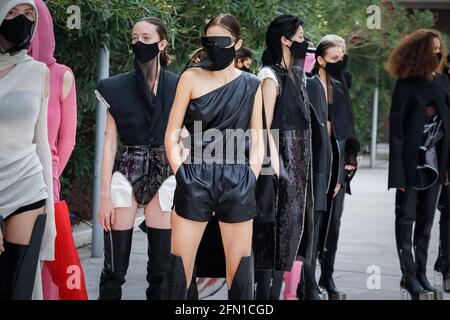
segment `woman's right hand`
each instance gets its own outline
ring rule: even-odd
[[[98,213],[98,223],[102,226],[104,230],[108,232],[111,231],[111,226],[114,225],[115,217],[115,211],[113,207],[111,198],[109,197],[101,197],[100,202]]]

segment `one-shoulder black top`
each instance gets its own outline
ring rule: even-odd
[[[230,147],[233,142],[237,146],[244,142],[240,138],[249,128],[252,115],[255,96],[259,86],[259,81],[254,75],[244,72],[241,75],[222,86],[202,96],[191,100],[188,106],[184,120],[184,125],[189,132],[191,137],[185,140],[184,145],[191,149],[191,157],[198,159],[198,155],[192,152],[193,147],[197,147],[201,151],[212,151],[208,153],[216,157],[218,156],[217,152],[225,152],[228,143]],[[234,156],[239,148],[234,148]],[[246,142],[246,149],[249,147]]]

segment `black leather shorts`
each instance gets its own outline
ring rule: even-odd
[[[153,148],[145,146],[129,146],[125,145],[122,149],[118,169],[128,180],[132,186],[134,195],[139,206],[144,206],[148,204],[157,192],[162,183],[172,174],[169,166],[164,147],[157,148]]]
[[[191,220],[201,222],[207,222],[217,217],[218,220],[227,223],[235,223],[247,221],[253,219],[256,215],[256,202],[255,198],[256,176],[250,168],[248,164],[208,164],[204,163],[200,164],[185,163],[177,170],[176,177],[177,184],[174,197],[174,209],[179,216]]]

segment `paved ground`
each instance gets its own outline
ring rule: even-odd
[[[343,217],[336,264],[335,281],[339,288],[346,292],[349,299],[385,299],[392,300],[401,299],[399,287],[400,273],[395,247],[394,230],[394,191],[387,191],[387,163],[381,160],[376,169],[361,168],[355,177],[352,185],[353,196],[346,198],[345,209]],[[140,231],[135,231],[132,254],[127,282],[123,289],[123,299],[145,299],[146,251],[147,246],[145,234]],[[96,300],[98,293],[98,283],[103,261],[99,259],[90,258],[90,246],[79,249],[86,275],[89,297]],[[438,213],[434,225],[429,254],[429,273],[430,281],[434,281],[434,273],[431,269],[437,254],[438,236]],[[212,298],[217,299],[226,299],[226,290],[224,288]],[[381,272],[380,277],[370,277],[369,272]],[[369,289],[367,285],[368,281],[374,286],[379,283],[379,288]],[[450,294],[446,294],[445,298],[450,300]]]

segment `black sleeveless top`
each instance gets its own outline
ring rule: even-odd
[[[193,149],[202,151],[207,148],[213,152],[208,153],[217,158],[220,156],[217,152],[223,152],[222,155],[226,153],[226,148],[234,144],[233,155],[237,157],[237,151],[241,147],[248,149],[248,138],[242,141],[243,134],[249,129],[252,116],[255,96],[259,86],[259,80],[253,75],[243,71],[238,77],[224,85],[204,95],[190,101],[184,119],[184,125],[191,135],[184,140],[184,145],[191,150],[191,159],[200,159]],[[202,159],[205,159],[205,152]]]
[[[306,87],[306,78],[302,80],[302,72],[298,69],[294,67],[294,72],[290,76],[287,70],[280,65],[269,66],[274,71],[279,83],[279,94],[276,100],[273,120],[271,128],[273,129],[286,130],[302,130],[309,129],[310,120],[309,103]]]
[[[158,147],[164,144],[164,138],[169,116],[175,95],[178,80],[178,76],[163,69],[160,70],[159,83],[156,97],[150,93],[142,72],[137,65],[135,70],[130,72],[111,77],[100,81],[97,86],[98,91],[110,106],[109,111],[115,121],[120,141],[125,145],[146,145],[152,147]]]

